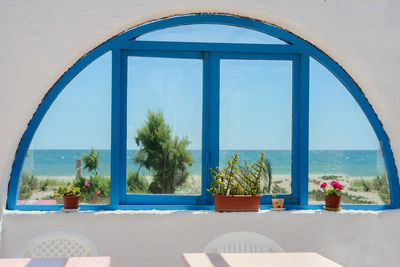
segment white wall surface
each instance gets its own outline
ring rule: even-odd
[[[4,219],[2,257],[14,257],[24,244],[36,236],[51,231],[65,230],[78,232],[85,235],[96,243],[99,255],[111,255],[112,266],[155,266],[183,266],[180,255],[185,252],[201,252],[211,240],[224,233],[234,231],[248,231],[261,233],[276,241],[287,252],[303,252],[314,251],[344,266],[376,267],[381,266],[399,266],[399,258],[400,236],[398,232],[398,225],[400,210],[380,212],[355,212],[348,211],[339,213],[320,211],[288,211],[280,212],[268,211],[256,213],[217,213],[212,211],[114,212],[83,212],[72,214],[57,212],[32,212],[28,214],[19,212],[6,212]]]
[[[397,166],[400,159],[400,124],[398,120],[400,113],[400,54],[398,47],[400,40],[400,0],[354,0],[195,0],[191,1],[181,0],[72,1],[48,0],[33,1],[23,0],[1,0],[0,5],[0,203],[5,207],[7,189],[13,161],[20,140],[32,116],[46,93],[62,74],[82,56],[116,34],[147,21],[173,15],[201,12],[228,13],[262,20],[279,26],[301,37],[321,49],[342,66],[362,89],[381,121],[390,139]],[[162,215],[99,213],[65,214],[55,213],[33,214],[5,214],[2,218],[2,254],[9,256],[31,236],[48,230],[73,229],[84,231],[98,243],[101,254],[121,257],[121,262],[132,262],[136,259],[145,266],[168,266],[179,261],[176,257],[183,251],[197,251],[218,234],[232,230],[244,230],[261,232],[270,236],[289,251],[317,251],[349,266],[380,266],[379,262],[384,261],[389,266],[396,266],[400,259],[400,254],[393,249],[400,247],[398,232],[395,227],[400,219],[399,211],[374,214],[319,214],[288,213],[266,214],[200,214],[182,213]],[[160,252],[159,258],[151,256],[150,251]]]

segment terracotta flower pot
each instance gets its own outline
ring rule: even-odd
[[[215,211],[223,212],[228,211],[226,212],[233,211],[259,211],[260,204],[261,194],[256,195],[214,195]]]
[[[274,198],[276,199],[272,199],[272,202],[273,208],[283,208],[284,206],[284,198]]]
[[[325,195],[325,206],[328,208],[333,208],[338,209],[340,206],[340,202],[341,196],[329,195]]]
[[[78,209],[79,205],[79,196],[63,196],[63,199],[64,209]]]

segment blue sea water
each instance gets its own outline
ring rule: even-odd
[[[348,176],[373,176],[380,175],[385,172],[385,168],[383,159],[379,151],[375,150],[309,150],[309,174],[340,174]],[[75,176],[75,161],[81,157],[83,153],[88,153],[88,150],[30,150],[24,162],[23,170],[37,176]],[[273,174],[290,174],[291,170],[291,151],[285,150],[270,150],[266,152],[266,157],[270,160]],[[227,159],[232,156],[235,152],[239,152],[239,161],[242,162],[245,160],[249,163],[256,161],[259,156],[259,150],[220,150],[220,157],[221,166],[225,166]],[[100,163],[98,172],[104,175],[110,175],[110,150],[100,150]],[[201,150],[192,150],[193,165],[191,167],[191,173],[194,175],[200,175],[201,171]],[[132,158],[135,154],[137,150],[128,150],[127,155],[128,170],[136,170],[137,166],[133,163]],[[83,175],[88,175],[84,169]]]

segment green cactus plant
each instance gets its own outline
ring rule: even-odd
[[[213,175],[213,180],[211,184],[209,189],[206,190],[209,192],[218,195],[228,195],[229,191],[229,190],[233,184],[235,177],[238,173],[239,171],[237,166],[238,164],[238,153],[235,154],[235,155],[230,158],[232,159],[228,159],[228,163],[226,167],[222,169],[218,167],[216,167],[214,171],[211,167],[210,170],[212,177]]]
[[[236,182],[244,189],[244,195],[254,195],[262,193],[261,183],[263,179],[263,174],[265,166],[264,160],[265,158],[265,153],[263,150],[260,154],[259,160],[249,165],[245,161],[245,165],[240,170],[235,178]]]
[[[230,190],[229,194],[232,195],[244,195],[244,191],[242,187],[238,184],[234,184]]]
[[[260,194],[262,191],[261,183],[263,179],[263,172],[265,167],[264,160],[265,156],[265,152],[260,152],[260,156],[259,160],[249,165],[245,162],[245,166],[239,169],[238,164],[238,153],[237,153],[229,159],[226,167],[222,169],[216,166],[215,170],[210,169],[213,180],[210,187],[207,191],[216,195],[253,195]]]

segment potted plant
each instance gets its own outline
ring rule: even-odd
[[[272,202],[273,210],[284,210],[284,200],[287,199],[293,201],[294,199],[295,198],[285,196],[277,198],[277,196],[278,195],[274,194],[272,196]]]
[[[67,210],[74,209],[78,209],[79,205],[79,199],[81,195],[81,191],[83,190],[87,190],[87,189],[90,185],[88,181],[84,181],[86,182],[82,188],[75,186],[72,184],[68,184],[67,186],[63,186],[59,187],[57,192],[54,193],[54,196],[58,198],[58,197],[62,197],[63,199],[64,209]]]
[[[272,196],[272,203],[273,209],[283,209],[284,207],[284,202],[285,198],[284,197],[282,198],[277,198],[275,194],[273,195]]]
[[[341,192],[343,188],[343,186],[337,181],[333,180],[330,184],[331,188],[327,189],[328,185],[326,182],[323,183],[319,186],[323,189],[325,196],[325,209],[330,210],[340,210],[340,206]]]
[[[257,211],[259,210],[261,194],[261,183],[263,176],[262,176],[264,165],[264,152],[260,152],[260,160],[249,166],[246,162],[245,166],[239,169],[238,164],[238,153],[237,153],[229,159],[227,165],[224,169],[216,168],[215,170],[210,169],[214,180],[207,191],[213,194],[214,198],[215,210],[220,212],[227,211]]]

